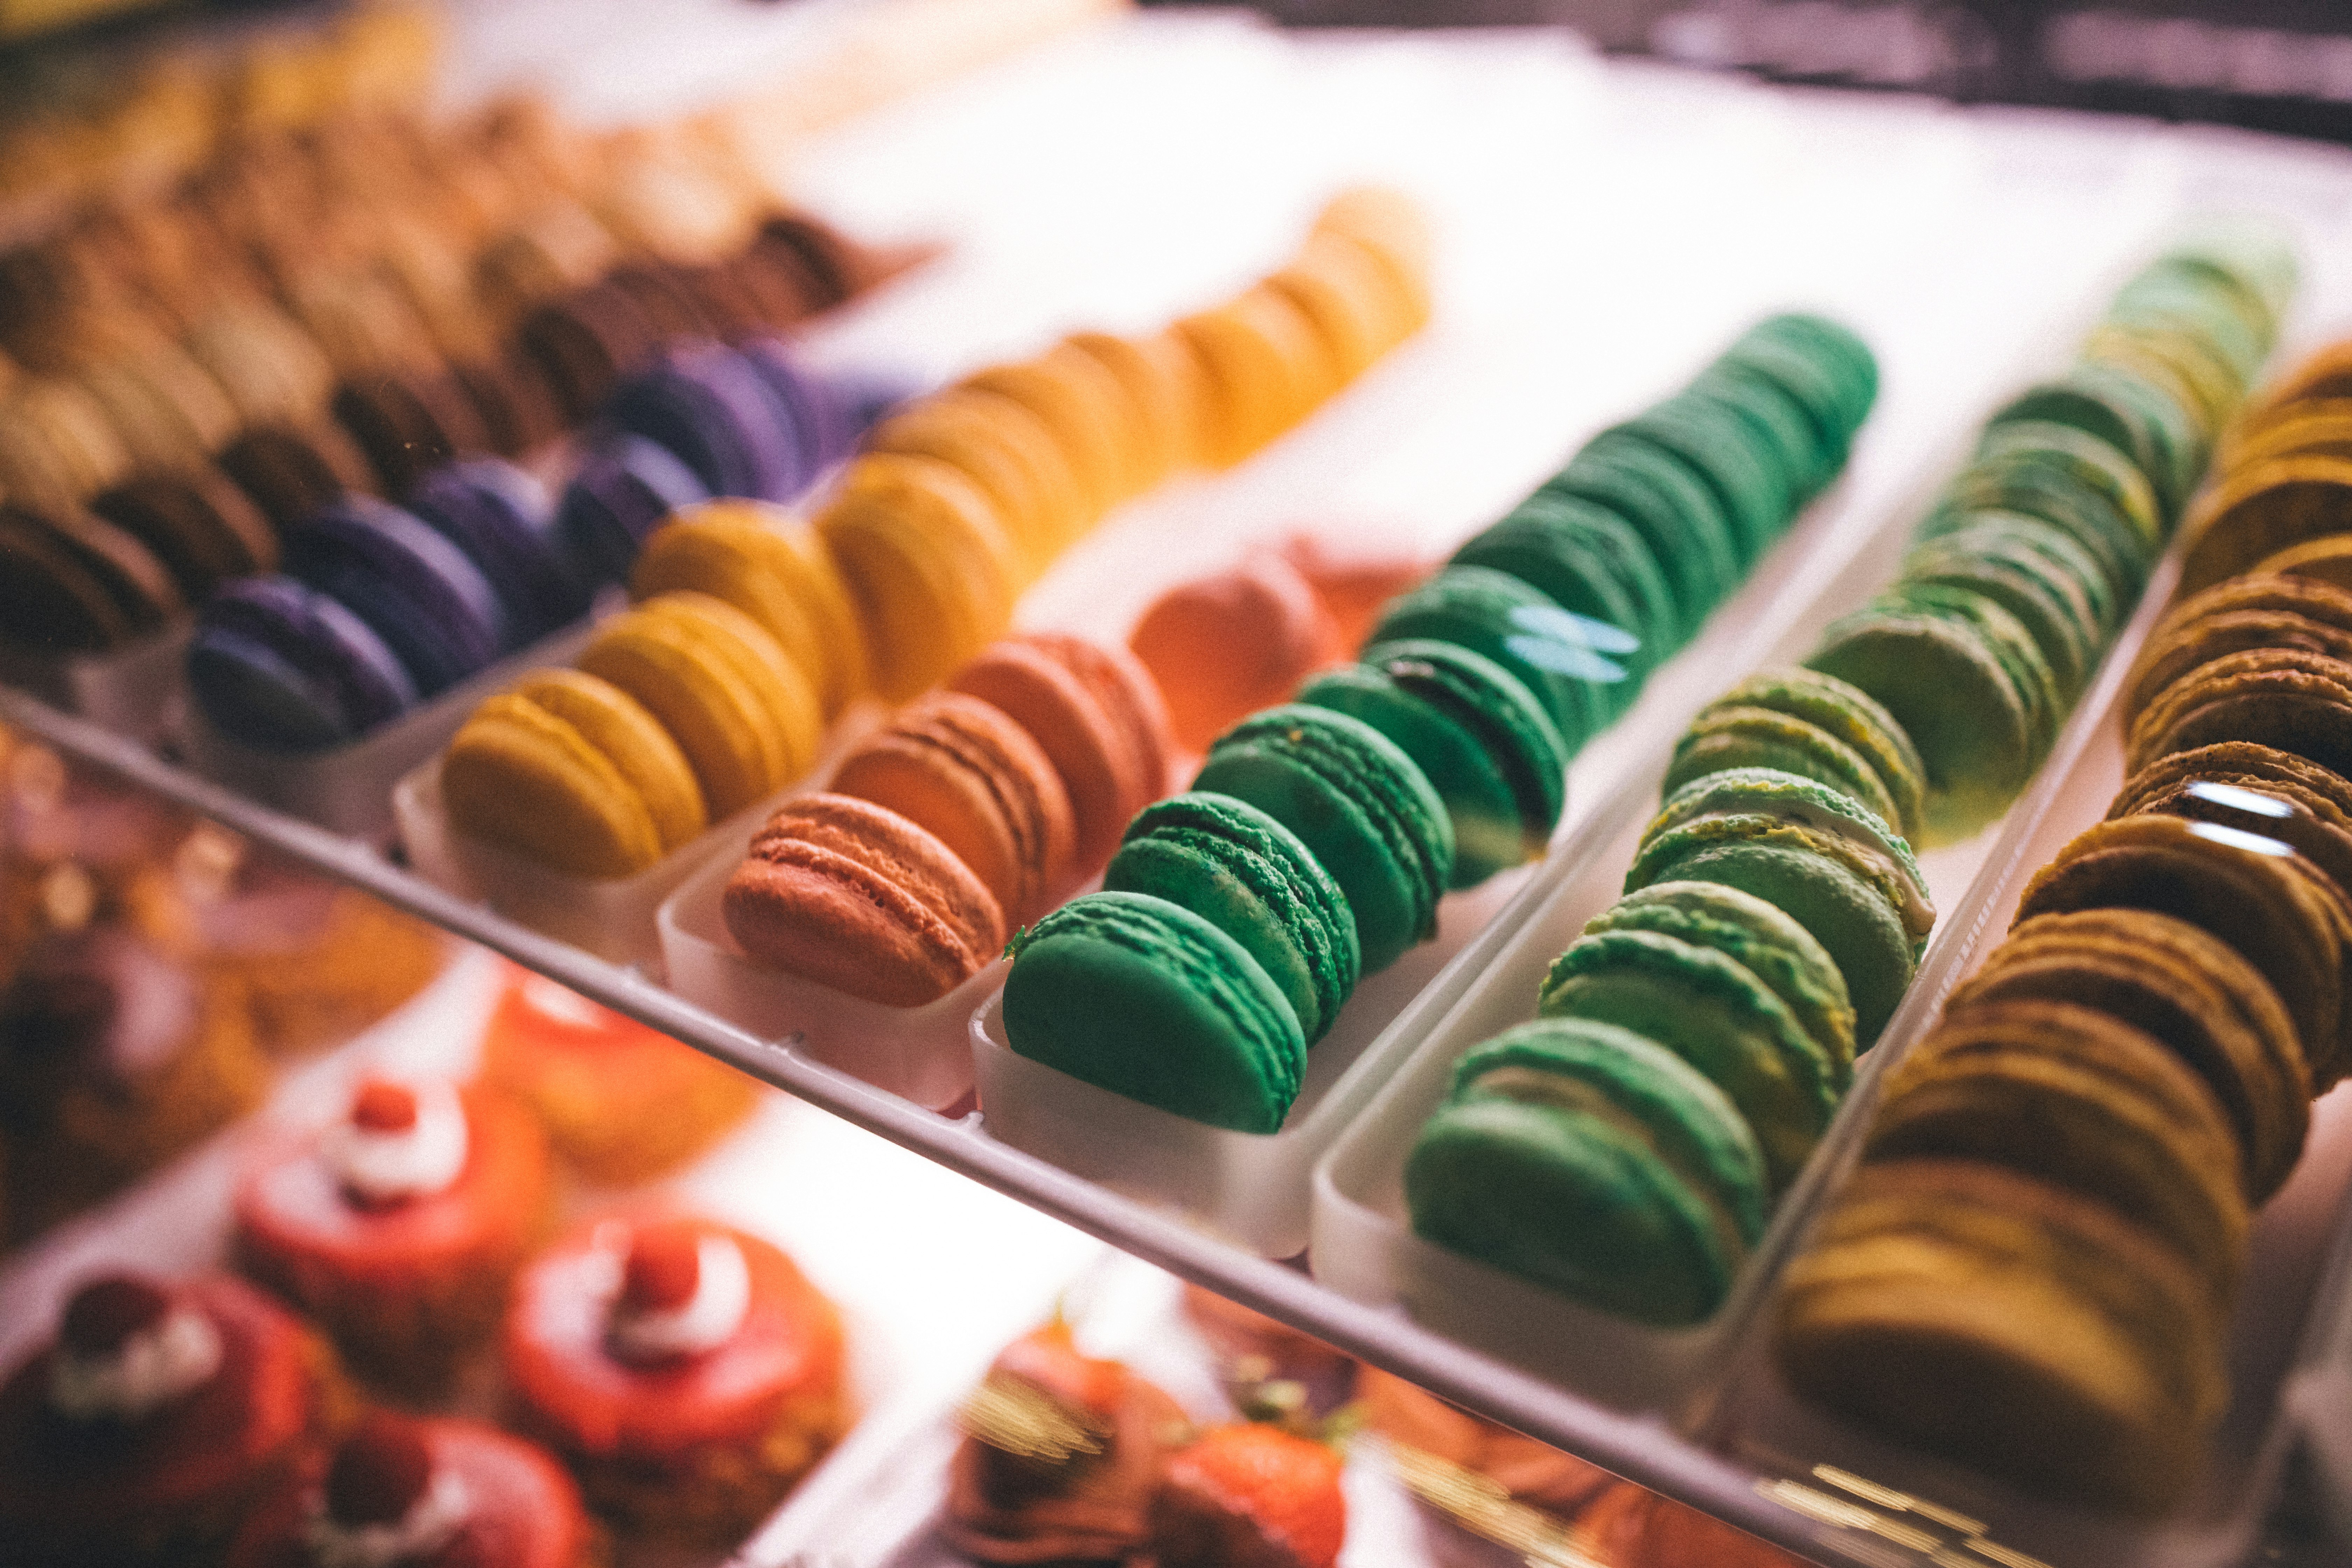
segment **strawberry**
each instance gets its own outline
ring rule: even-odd
[[[1261,1424],[1243,1424],[1213,1429],[1171,1458],[1153,1513],[1153,1542],[1160,1568],[1334,1568],[1346,1531],[1346,1507],[1340,1486],[1341,1456],[1323,1444]]]

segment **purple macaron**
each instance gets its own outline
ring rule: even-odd
[[[590,589],[554,531],[554,509],[544,486],[515,465],[495,458],[450,463],[425,476],[405,498],[405,509],[458,547],[501,595],[507,609],[506,647],[518,648],[586,614]]]
[[[288,574],[335,598],[364,622],[394,651],[423,696],[433,696],[492,663],[506,643],[507,611],[490,583],[460,549],[409,512],[375,498],[347,495],[315,514],[292,532],[287,541],[284,565]]]
[[[710,489],[682,460],[663,445],[641,436],[614,432],[598,442],[566,490],[556,517],[555,531],[568,552],[595,584],[625,582],[646,537],[671,512],[712,498]]]
[[[714,343],[673,345],[651,369],[624,380],[606,406],[605,417],[614,428],[656,440],[681,458],[714,495],[780,500],[798,493],[809,479],[793,432],[784,424],[775,396],[758,371],[735,352]]]
[[[240,579],[216,593],[202,610],[188,657],[188,684],[196,701],[215,731],[245,744],[269,751],[310,752],[347,742],[415,706],[419,694],[400,660],[372,627],[333,598],[285,575],[267,574]]]

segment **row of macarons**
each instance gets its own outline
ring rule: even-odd
[[[2127,779],[2104,820],[2068,843],[2023,891],[2013,928],[1885,1087],[1861,1162],[1787,1279],[1775,1350],[1793,1385],[1826,1407],[2046,1496],[2139,1514],[2168,1512],[2195,1487],[2227,1395],[2230,1318],[2248,1268],[2251,1215],[2294,1173],[2311,1122],[2310,1101],[2346,1075],[2352,899],[2352,542],[2322,511],[2284,503],[2278,486],[2315,482],[2307,465],[2352,427],[2324,406],[2326,354],[2272,393],[2231,433],[2213,484],[2193,509],[2186,550],[2198,584],[2153,629],[2121,696]],[[2020,1392],[1997,1417],[1953,1423],[1893,1389],[1979,1386],[1990,1378]],[[2051,1351],[2060,1334],[2096,1353]],[[2127,1370],[2118,1378],[2090,1374],[2094,1362]]]
[[[984,369],[883,419],[819,500],[812,521],[772,513],[764,527],[720,530],[700,516],[688,531],[650,504],[609,536],[617,560],[642,539],[632,582],[654,602],[596,635],[575,672],[538,676],[478,708],[444,754],[443,797],[458,833],[568,875],[609,879],[638,871],[750,802],[805,776],[816,752],[811,732],[859,696],[900,705],[933,689],[1006,629],[1017,595],[1109,508],[1181,466],[1239,459],[1334,394],[1426,318],[1427,238],[1409,201],[1364,190],[1328,204],[1294,263],[1233,301],[1138,339],[1081,333],[1031,359]],[[614,637],[645,637],[668,661],[660,692],[642,670],[624,680],[606,666]],[[1024,876],[1059,885],[1061,854],[1042,838],[1023,846]],[[747,619],[787,670],[745,660],[739,646]],[[999,915],[1018,921],[1034,914],[1034,896],[1000,882]],[[656,622],[704,626],[717,618],[735,627],[728,637],[656,629]],[[693,606],[660,605],[667,589],[700,595]],[[823,694],[813,707],[794,693],[813,682]],[[974,840],[949,837],[989,868]]]
[[[1086,1081],[1209,1124],[1263,1134],[1279,1130],[1304,1080],[1307,1049],[1328,1031],[1357,983],[1435,933],[1440,899],[1541,854],[1563,810],[1567,768],[1583,742],[1624,710],[1656,656],[1611,662],[1606,655],[1677,645],[1725,591],[1717,578],[1690,599],[1667,597],[1656,563],[1685,560],[1698,528],[1722,548],[1725,575],[1735,583],[1841,464],[1874,383],[1869,354],[1847,331],[1818,318],[1783,316],[1763,322],[1678,396],[1594,439],[1555,481],[1617,495],[1612,506],[1581,490],[1530,501],[1379,614],[1361,658],[1308,679],[1290,701],[1244,719],[1213,741],[1188,792],[1136,817],[1097,893],[1076,899],[1015,938],[1003,1006],[1013,1049]],[[1623,590],[1636,581],[1649,584],[1637,611]]]
[[[1620,903],[1595,918],[1554,964],[1537,999],[1538,1020],[1475,1048],[1457,1065],[1448,1099],[1420,1132],[1406,1166],[1407,1202],[1418,1234],[1591,1304],[1656,1324],[1703,1321],[1727,1299],[1775,1205],[1831,1123],[1850,1083],[1855,1053],[1873,1045],[1906,992],[1936,913],[1911,849],[1980,828],[2029,781],[2115,630],[2128,615],[2196,468],[2147,471],[2112,442],[2123,412],[2163,407],[2198,463],[2212,439],[2203,414],[2162,402],[2158,386],[2094,357],[2000,409],[1969,467],[1947,488],[1890,592],[1830,627],[1805,668],[1761,672],[1702,710],[1676,745],[1665,773],[1666,804],[1642,838]],[[2223,342],[2256,359],[2269,345],[2275,309],[2255,286],[2275,257],[2172,251],[2127,283],[2093,340],[2193,358]]]
[[[352,742],[586,615],[596,592],[625,574],[653,522],[717,493],[783,496],[842,458],[874,407],[845,384],[820,384],[772,340],[755,340],[736,350],[714,344],[678,345],[645,374],[624,382],[559,506],[527,472],[498,458],[473,458],[431,469],[394,503],[347,491],[288,531],[277,572],[243,577],[214,592],[199,610],[187,662],[191,693],[214,731],[251,748],[279,752],[319,751]],[[755,452],[763,470],[746,474]]]

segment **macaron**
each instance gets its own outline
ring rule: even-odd
[[[1108,860],[1130,818],[1168,788],[1172,742],[1167,709],[1149,671],[1126,649],[1065,634],[1027,633],[992,642],[949,679],[949,689],[986,701],[1022,726],[1050,761],[1069,798],[1074,826],[1073,869],[1081,876]]]
[[[1719,700],[1701,711],[1679,739],[1660,788],[1669,795],[1693,780],[1734,768],[1766,768],[1811,778],[1840,791],[1892,826],[1899,820],[1899,812],[1878,775],[1861,754],[1832,733],[1801,719],[1768,709]]]
[[[1447,642],[1408,640],[1381,644],[1374,658],[1326,671],[1300,687],[1296,701],[1354,716],[1389,738],[1412,760],[1444,803],[1451,824],[1455,851],[1450,887],[1465,889],[1542,853],[1564,807],[1569,752],[1546,712],[1521,683],[1495,663]]]
[[[2205,1436],[2226,1399],[2219,1318],[2204,1282],[2165,1242],[2104,1203],[1996,1166],[1961,1161],[1890,1160],[1860,1167],[1784,1277],[1771,1337],[1774,1360],[1799,1396],[1922,1450],[2000,1478],[2030,1494],[2144,1517],[2169,1512],[2191,1491],[2201,1466]]]
[[[1680,463],[1705,485],[1731,525],[1731,539],[1743,571],[1753,565],[1790,521],[1794,500],[1792,481],[1759,447],[1751,432],[1731,412],[1714,401],[1676,397],[1604,431],[1591,445],[1622,444],[1652,447]]]
[[[1632,1030],[1591,1019],[1560,1018],[1525,1024],[1474,1048],[1456,1065],[1448,1099],[1418,1133],[1404,1169],[1405,1200],[1416,1235],[1597,1309],[1664,1328],[1704,1322],[1723,1304],[1763,1229],[1769,1198],[1763,1158],[1747,1124],[1723,1092],[1673,1052]]]
[[[186,666],[190,692],[205,718],[218,732],[250,747],[278,752],[314,752],[352,741],[414,707],[421,697],[405,666],[370,625],[331,596],[282,575],[259,575],[229,584],[208,600],[198,619]]]
[[[2263,560],[2252,568],[2252,574],[2285,576],[2304,581],[2322,583],[2352,593],[2352,534],[2324,536],[2290,546]]]
[[[2100,909],[2034,917],[2014,929],[1972,979],[1952,994],[1949,1008],[2031,1000],[2077,1004],[2096,1009],[2161,1043],[2206,1082],[2236,1133],[2239,1181],[2246,1202],[2260,1205],[2283,1184],[2299,1157],[2307,1134],[2313,1083],[2291,1020],[2266,981],[2235,950],[2197,927],[2168,916],[2133,909]]]
[[[1008,623],[1020,574],[1013,545],[983,493],[955,468],[930,458],[869,453],[852,461],[814,524],[835,561],[866,633],[877,691],[887,701],[904,701],[934,686],[998,634]]]
[[[1948,483],[1935,512],[1918,530],[1922,541],[1951,529],[1969,514],[1990,511],[2031,516],[2061,531],[2095,562],[2105,595],[2115,604],[2133,604],[2145,584],[2155,553],[2146,534],[2096,481],[2100,472],[2028,453],[1979,458]]]
[[[1474,535],[1451,558],[1454,564],[1492,567],[1529,584],[1563,609],[1628,634],[1637,644],[1622,659],[1636,681],[1682,642],[1681,613],[1664,577],[1637,530],[1606,508],[1539,491],[1504,519]]]
[[[1617,1026],[1661,1044],[1690,1064],[1729,1098],[1756,1137],[1772,1192],[1785,1190],[1830,1122],[1847,1076],[1769,985],[1736,959],[1719,950],[1651,930],[1616,929],[1581,936],[1553,961],[1540,991],[1537,1008],[1540,1016],[1583,1018]]]
[[[756,622],[725,603],[697,593],[657,595],[600,626],[578,660],[578,668],[617,687],[642,705],[675,740],[695,773],[709,818],[721,820],[805,773],[814,763],[824,726],[812,685]]]
[[[683,461],[660,444],[639,436],[624,434],[604,437],[593,447],[565,489],[556,512],[555,531],[566,550],[598,584],[625,581],[646,540],[662,521],[677,510],[710,499],[710,490]]]
[[[1103,1089],[1212,1126],[1262,1135],[1278,1131],[1303,1079],[1305,1046],[1296,1014],[1281,992],[1244,948],[1205,919],[1166,900],[1137,893],[1105,891],[1072,900],[1014,939],[1003,1005],[1005,1033],[1013,1052]]]
[[[2050,468],[2102,499],[2132,527],[2139,556],[2150,560],[2160,552],[2168,532],[2168,516],[2147,477],[2126,451],[2097,436],[2070,425],[2036,420],[2004,420],[1990,424],[1980,437],[1976,467],[1995,463]]]
[[[923,827],[875,803],[822,792],[798,797],[781,806],[758,831],[722,893],[722,918],[746,956],[761,967],[801,975],[862,999],[894,1006],[917,1007],[946,994],[993,960],[1004,944],[1005,924],[998,901],[960,858]]]
[[[2124,715],[2127,726],[2154,699],[2194,669],[2229,654],[2267,647],[2291,648],[2352,662],[2352,593],[2322,581],[2257,572],[2231,579],[2174,604],[2152,630],[2130,674],[2124,696]]]
[[[1901,1000],[1936,913],[1910,851],[1877,817],[1836,790],[1808,778],[1767,769],[1736,769],[1706,775],[1670,796],[1644,833],[1624,886],[1628,894],[1664,881],[1715,881],[1755,895],[1781,909],[1807,929],[1835,960],[1855,1010],[1856,1047],[1869,1048]]]
[[[1710,490],[1680,462],[1663,451],[1643,445],[1597,443],[1583,449],[1536,492],[1591,503],[1614,513],[1640,533],[1679,608],[1678,625],[1685,639],[1694,635],[1716,605],[1737,587],[1743,575],[1729,521]]]
[[[1129,647],[1155,680],[1168,708],[1175,739],[1187,752],[1202,752],[1218,734],[1250,713],[1285,700],[1306,677],[1335,652],[1332,627],[1312,585],[1287,555],[1255,551],[1232,568],[1179,584],[1150,603],[1129,636]]]
[[[1016,929],[1041,914],[1069,875],[1076,832],[1067,794],[1051,762],[1026,731],[993,705],[959,692],[940,691],[920,698],[856,745],[837,766],[829,786],[834,792],[882,805],[932,833],[971,868]]]
[[[284,422],[250,426],[217,453],[218,466],[254,503],[281,537],[346,491],[373,491],[378,485],[363,457],[337,426],[319,422]]]
[[[1139,467],[1118,416],[1124,392],[1109,370],[1085,353],[1051,352],[1034,360],[990,366],[965,377],[959,386],[992,394],[1026,408],[1049,433],[1076,482],[1088,524],[1140,488]]]
[[[209,464],[163,472],[140,474],[91,499],[89,511],[142,542],[166,568],[185,601],[197,605],[217,585],[237,577],[274,570],[281,555],[278,537],[249,499]]]
[[[1633,673],[1625,660],[1636,651],[1636,638],[1622,630],[1572,615],[1522,580],[1489,567],[1452,564],[1391,603],[1374,627],[1368,650],[1388,642],[1425,639],[1452,643],[1491,660],[1518,679],[1542,705],[1571,751],[1579,748],[1628,704]]]
[[[2179,592],[2195,594],[2239,574],[2285,549],[2346,531],[2352,511],[2352,458],[2305,454],[2254,463],[2221,476],[2192,505],[2183,525],[2182,564]]]
[[[1969,544],[1952,544],[1948,535],[1915,549],[1905,560],[1901,576],[1908,584],[1988,601],[2016,620],[2031,637],[2042,665],[2049,670],[2050,685],[2060,712],[2070,707],[2086,686],[2105,641],[2095,609],[2076,583],[2023,547],[1989,540],[1981,552]]]
[[[0,637],[15,647],[47,655],[104,652],[160,630],[184,607],[182,594],[162,562],[132,534],[87,510],[41,509],[0,503]]]
[[[582,670],[538,671],[484,701],[455,735],[441,762],[441,791],[450,822],[462,834],[568,876],[602,879],[626,878],[695,838],[709,824],[707,803],[687,755],[655,714],[616,685]]]
[[[1435,931],[1437,902],[1451,877],[1454,846],[1446,806],[1409,755],[1362,721],[1322,708],[1294,704],[1267,710],[1232,728],[1213,744],[1192,788],[1233,795],[1257,806],[1295,833],[1338,883],[1355,919],[1363,972],[1377,972]]]
[[[513,341],[520,356],[534,366],[553,392],[567,426],[583,425],[601,408],[622,376],[646,363],[658,349],[662,335],[641,306],[625,289],[609,279],[571,290],[530,309],[514,327]]]
[[[1244,460],[1290,427],[1328,391],[1331,371],[1328,354],[1306,315],[1283,292],[1262,289],[1247,291],[1226,303],[1177,321],[1170,330],[1198,362],[1202,399],[1200,428],[1202,458],[1212,467],[1227,468]]]
[[[2038,741],[2032,709],[2018,681],[1973,621],[1907,607],[1874,605],[1832,623],[1805,665],[1864,692],[1888,714],[1912,743],[1924,768],[1927,787],[1920,841],[1928,846],[1966,838],[2004,812],[2032,774]]]
[[[2339,1057],[2344,982],[2343,894],[2276,841],[2223,825],[2160,816],[2139,816],[2099,823],[2070,841],[2032,880],[2020,900],[2017,920],[2088,909],[2137,909],[2168,915],[2199,927],[2233,948],[2267,978],[2294,1020],[2315,1083]]]
[[[1886,710],[1859,688],[1822,672],[1797,666],[1766,668],[1746,678],[1701,711],[1701,718],[1719,710],[1761,710],[1794,720],[1833,741],[1864,765],[1892,808],[1884,820],[1908,840],[1922,831],[1926,784],[1925,767],[1907,734]],[[1671,777],[1663,793],[1670,794],[1686,781]],[[1817,778],[1822,775],[1805,769],[1790,769]],[[1855,797],[1868,805],[1867,789]],[[1691,776],[1716,769],[1690,769]]]
[[[2009,679],[2023,703],[2030,745],[2029,773],[2053,743],[2069,704],[2058,679],[2025,626],[1991,597],[1974,589],[1906,576],[1880,596],[1879,606],[1898,613],[1920,613],[1967,626]]]
[[[462,455],[486,453],[488,442],[472,412],[454,385],[439,374],[383,366],[347,379],[337,386],[329,404],[330,412],[368,459],[383,494],[403,496],[430,470]]]
[[[1850,1068],[1855,1055],[1854,1014],[1843,977],[1827,950],[1794,918],[1760,898],[1723,884],[1686,881],[1653,884],[1622,898],[1583,927],[1587,936],[1614,931],[1647,931],[1719,952],[1742,965],[1772,990],[1841,1074]]]
[[[1929,562],[2001,562],[2016,565],[2063,602],[2081,602],[2093,643],[2101,648],[2120,625],[2133,599],[2117,599],[2098,560],[2065,531],[2041,519],[2010,511],[1946,508],[1936,512],[1917,530],[1910,559]]]
[[[2159,692],[2130,723],[2126,736],[2126,766],[2134,773],[2169,752],[2225,742],[2249,742],[2297,754],[2339,773],[2352,773],[2352,665],[2327,656],[2288,647],[2260,647],[2226,655],[2197,668]]]
[[[1328,1032],[1360,977],[1360,957],[1353,915],[1337,883],[1297,837],[1266,813],[1231,796],[1195,791],[1156,803],[1138,814],[1104,873],[1104,889],[1146,894],[1181,905],[1214,925],[1246,951],[1288,1001],[1308,1047]]]
[[[586,615],[590,586],[556,533],[553,507],[544,487],[530,474],[499,458],[481,458],[446,464],[425,474],[405,495],[404,508],[457,546],[499,590],[507,616],[505,647],[520,647]]]
[[[1948,1006],[1936,1028],[1887,1076],[1864,1148],[1864,1160],[1956,1159],[2004,1167],[2102,1202],[2146,1225],[2194,1266],[2218,1305],[2226,1307],[2242,1269],[2249,1219],[2236,1136],[2211,1087],[2160,1042],[2134,1026],[2095,1007],[2041,998],[1979,999]]]
[[[1091,331],[1073,334],[1066,342],[1102,364],[1124,388],[1135,424],[1137,450],[1144,457],[1144,473],[1152,483],[1199,460],[1203,392],[1202,369],[1193,354],[1167,331],[1130,337]]]
[[[2110,818],[2137,814],[2143,805],[2196,781],[2216,780],[2287,795],[2321,817],[2340,826],[2352,826],[2352,782],[2326,768],[2292,753],[2250,742],[2230,742],[2168,753],[2129,775],[2109,808]]]
[[[745,338],[733,347],[771,394],[771,405],[793,442],[803,472],[803,487],[851,455],[867,429],[906,400],[908,389],[893,376],[880,375],[822,378],[803,364],[792,342],[772,334]]]
[[[508,611],[489,580],[447,539],[401,508],[368,496],[349,493],[319,511],[292,532],[286,541],[284,569],[288,574],[339,600],[371,626],[403,661],[421,695],[430,698],[491,663],[507,645]]]
[[[2196,426],[2171,399],[2162,395],[2143,380],[2112,365],[2083,362],[2054,379],[2026,389],[1993,414],[1989,426],[2022,422],[2068,426],[2101,439],[2129,457],[2155,489],[2165,517],[2176,517],[2197,481],[2201,438]]]
[[[1041,575],[1067,542],[1083,531],[1090,514],[1067,456],[1042,420],[1025,405],[992,393],[960,387],[918,400],[879,423],[867,437],[867,450],[938,460],[959,471],[982,493],[1012,543],[1024,583]]]
[[[673,346],[651,365],[621,380],[606,404],[605,417],[618,429],[657,442],[680,458],[712,496],[785,500],[799,493],[814,477],[814,468],[803,458],[797,432],[790,428],[777,396],[743,357],[716,343],[690,343]]]
[[[755,500],[727,500],[697,503],[673,514],[671,521],[652,533],[630,571],[630,591],[640,599],[678,590],[702,593],[730,604],[759,623],[814,683],[822,710],[828,719],[871,689],[871,663],[860,623],[833,561],[806,522],[781,507]]]

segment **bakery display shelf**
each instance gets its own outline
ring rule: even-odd
[[[1309,1332],[1475,1411],[1823,1563],[1872,1565],[1872,1554],[1829,1543],[1819,1521],[1766,1496],[1751,1473],[1645,1419],[1622,1415],[1464,1347],[1392,1314],[1349,1300],[1287,1266],[1251,1256],[1174,1217],[984,1136],[973,1117],[951,1121],[797,1053],[788,1044],[761,1040],[682,1000],[636,972],[616,967],[444,892],[367,847],[252,802],[158,758],[145,749],[12,690],[0,690],[0,720],[132,784],[163,795],[541,973],[838,1117],[1146,1260]]]
[[[1940,1563],[1971,1534],[2070,1568],[2220,1568],[2249,1560],[2298,1444],[2308,1445],[2335,1553],[2352,1552],[2352,1475],[2345,1472],[2345,1389],[2352,1361],[2352,1098],[2339,1089],[2315,1102],[2307,1147],[2287,1184],[2254,1215],[2251,1260],[2231,1325],[2228,1362],[2231,1403],[2212,1436],[2203,1479],[2185,1506],[2169,1519],[2144,1526],[2037,1500],[1869,1435],[1799,1403],[1770,1366],[1766,1325],[1759,1322],[1741,1346],[1714,1430],[1727,1450],[1777,1480],[1769,1489],[1832,1521],[1853,1540],[1868,1533],[1890,1563]],[[1888,1037],[1899,1048],[1934,1025],[1942,997],[1969,975],[2006,931],[2027,883],[2071,838],[2104,817],[2125,780],[2120,678],[2129,658],[2120,647],[2085,710],[2072,764],[2043,778],[2042,808],[1989,854],[1973,893],[1972,929],[1958,934],[1932,984],[1916,986]],[[1812,1214],[1833,1191],[1858,1151],[1849,1145],[1817,1179]],[[2178,574],[2174,557],[2153,582],[2140,618],[2143,631]],[[1783,1260],[1806,1240],[1801,1221],[1781,1237]],[[1846,1489],[1821,1487],[1822,1474],[1853,1479]],[[1858,1098],[1884,1071],[1856,1084]]]

